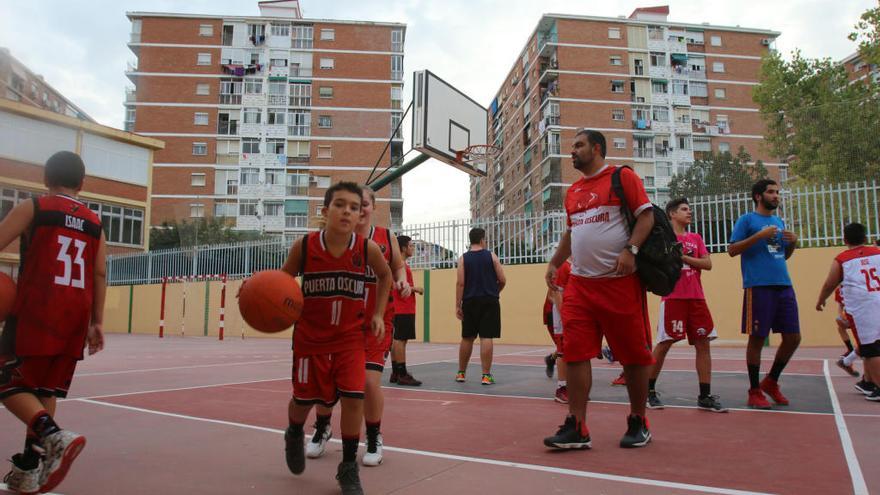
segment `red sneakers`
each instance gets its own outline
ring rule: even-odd
[[[749,388],[748,395],[747,407],[755,409],[772,409],[771,404],[767,400],[764,395],[760,388],[750,389]]]
[[[618,377],[611,382],[612,387],[613,386],[624,386],[626,385],[626,381],[625,376],[622,372]]]
[[[555,401],[562,404],[568,404],[569,401],[567,391],[567,386],[561,386],[556,389],[555,397]]]
[[[760,389],[772,398],[775,403],[779,405],[789,405],[789,401],[781,392],[777,382],[766,376],[760,383]]]

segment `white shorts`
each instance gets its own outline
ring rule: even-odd
[[[552,307],[553,329],[553,333],[556,335],[563,335],[563,326],[562,321],[561,314],[558,307],[554,304]]]

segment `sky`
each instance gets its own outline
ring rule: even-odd
[[[305,18],[343,19],[398,22],[407,23],[405,51],[405,105],[411,97],[412,70],[429,69],[487,107],[543,14],[552,13],[614,17],[630,14],[637,6],[670,5],[670,21],[771,29],[782,33],[775,46],[785,57],[797,48],[807,57],[828,57],[838,60],[856,51],[856,46],[846,38],[862,12],[877,5],[877,0],[696,0],[592,2],[515,0],[500,1],[472,0],[300,0]],[[256,0],[78,0],[74,2],[59,0],[0,1],[0,46],[11,49],[12,54],[100,123],[121,129],[124,115],[124,89],[131,84],[124,74],[126,61],[136,59],[126,45],[131,30],[125,11],[196,13],[218,15],[259,15]],[[430,159],[403,177],[404,225],[469,217],[469,176],[445,164]]]

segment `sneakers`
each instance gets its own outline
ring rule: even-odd
[[[626,384],[626,380],[625,376],[622,372],[618,377],[611,382],[612,387],[613,386],[625,386]]]
[[[760,383],[761,390],[767,394],[778,405],[782,405],[786,406],[789,405],[789,401],[781,392],[777,382],[766,376]]]
[[[383,441],[382,434],[378,433],[374,439],[367,438],[367,448],[362,460],[363,465],[371,467],[377,466],[381,464],[383,460]]]
[[[305,467],[304,438],[304,433],[301,431],[297,433],[289,426],[285,432],[285,452],[287,465],[292,474],[299,475],[304,471]]]
[[[615,359],[611,350],[609,346],[604,346],[601,352],[603,357],[610,363],[614,363]]]
[[[837,366],[846,372],[850,375],[854,377],[859,377],[860,373],[857,371],[850,365],[845,364],[843,356],[836,361]]]
[[[460,383],[465,382],[466,378],[465,377],[465,371],[458,371],[455,377],[455,381]]]
[[[749,389],[748,394],[747,407],[754,409],[770,409],[772,408],[771,404],[767,400],[759,387],[754,389]]]
[[[866,395],[865,398],[867,400],[876,402],[880,402],[880,388],[875,387],[874,391],[869,395]]]
[[[360,483],[358,466],[356,462],[341,462],[338,467],[336,478],[339,483],[342,495],[363,495],[364,493]]]
[[[713,412],[724,413],[728,412],[728,409],[722,406],[719,399],[719,396],[715,395],[711,395],[703,397],[698,397],[698,401],[697,404],[699,409],[705,410]]]
[[[62,482],[73,462],[85,446],[87,440],[84,436],[65,430],[61,430],[46,436],[43,440],[45,451],[42,469],[40,473],[40,492],[47,492],[53,489]]]
[[[396,371],[392,371],[389,381],[391,383],[398,383],[399,376]]]
[[[569,401],[567,391],[567,386],[561,386],[557,388],[555,394],[555,401],[562,404],[568,404]]]
[[[588,432],[586,436],[582,436],[578,430],[576,417],[570,415],[567,416],[563,425],[560,425],[558,430],[555,435],[544,439],[544,445],[551,448],[564,449],[587,449],[591,448],[591,439]]]
[[[484,385],[491,385],[495,384],[495,380],[492,374],[488,373],[484,373],[482,376],[481,380],[481,384]]]
[[[648,391],[647,407],[650,409],[664,409],[665,406],[659,397],[659,393],[655,391]]]
[[[647,419],[637,415],[629,415],[627,419],[627,430],[620,442],[620,448],[634,448],[646,446],[651,441],[652,437],[648,427]]]
[[[34,494],[40,492],[40,475],[42,468],[42,461],[40,461],[36,467],[32,469],[23,469],[19,467],[22,460],[22,454],[15,454],[12,458],[12,466],[10,472],[5,475],[3,481],[7,486],[9,490],[23,494]]]
[[[406,374],[404,375],[399,375],[397,381],[398,385],[409,386],[421,386],[422,382],[416,379],[410,374]]]
[[[544,357],[544,361],[546,366],[545,372],[548,379],[553,377],[556,361],[552,353]]]
[[[856,383],[854,386],[856,390],[865,395],[870,395],[878,388],[874,383],[867,381],[863,379]]]
[[[328,442],[332,435],[332,431],[329,424],[320,427],[316,422],[315,427],[315,431],[311,439],[306,446],[306,457],[313,459],[320,458],[324,453]]]

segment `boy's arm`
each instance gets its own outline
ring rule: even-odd
[[[103,229],[95,259],[93,286],[93,300],[91,321],[87,336],[88,351],[90,355],[94,354],[102,350],[104,346],[103,331],[103,318],[105,302],[106,286],[106,243]]]
[[[556,272],[563,262],[571,256],[571,231],[567,229],[560,239],[559,243],[553,256],[548,264],[545,274],[545,281],[548,288],[555,291],[557,288],[555,284]]]
[[[699,270],[703,270],[708,271],[712,269],[712,264],[710,256],[707,254],[700,258],[685,255],[681,256],[683,261],[690,266]]]
[[[458,259],[457,273],[456,292],[455,306],[456,316],[460,321],[463,317],[462,309],[461,309],[464,287],[465,289],[465,273],[463,260],[463,256]]]
[[[835,260],[833,261],[827,277],[820,292],[816,305],[816,311],[822,311],[826,303],[827,298],[831,295],[835,288],[839,285],[842,280],[842,269],[839,263]]]
[[[281,268],[281,270],[286,272],[292,276],[297,277],[300,273],[300,269],[302,265],[302,245],[304,237],[296,240],[291,247],[287,258],[284,264]]]
[[[411,288],[407,282],[406,273],[405,262],[400,252],[399,243],[396,237],[392,235],[390,237],[390,241],[392,253],[392,261],[393,285],[398,291],[402,298],[410,297],[412,291]]]
[[[376,306],[371,324],[374,335],[379,339],[383,338],[385,333],[384,322],[385,309],[388,302],[390,292],[392,285],[392,275],[390,266],[385,260],[379,247],[374,241],[368,241],[367,246],[367,257],[368,263],[375,273],[377,278]]]
[[[34,206],[33,201],[29,200],[20,203],[10,211],[0,224],[0,250],[4,249],[17,238],[26,232],[34,218]]]
[[[491,253],[493,261],[493,266],[498,282],[499,293],[502,289],[503,290],[506,284],[506,279],[500,259],[494,254],[496,253]]]

